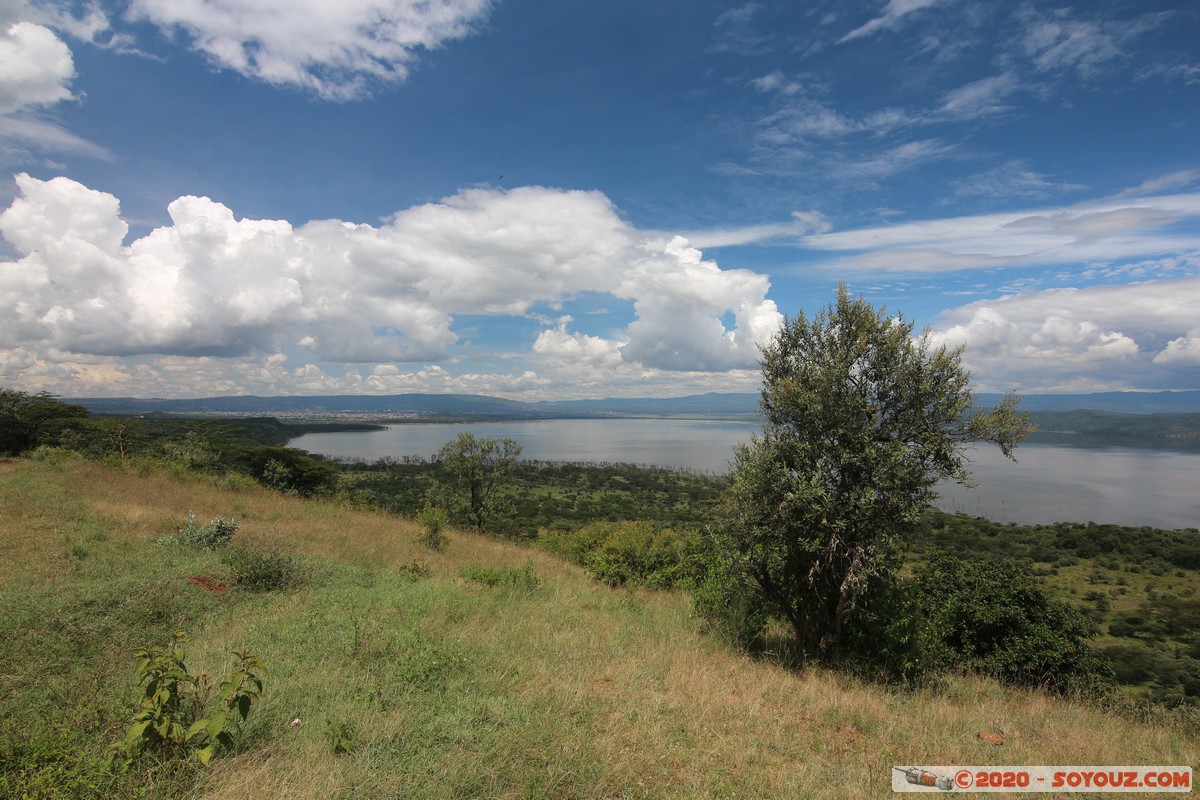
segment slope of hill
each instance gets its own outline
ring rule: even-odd
[[[1200,744],[1175,721],[1143,722],[973,678],[953,678],[937,689],[888,691],[816,668],[797,672],[729,651],[698,633],[685,595],[610,590],[546,553],[454,531],[443,553],[422,548],[412,523],[330,502],[303,501],[253,486],[122,470],[93,463],[10,460],[0,464],[0,649],[0,795],[17,797],[300,798],[468,797],[891,797],[891,767],[914,764],[1196,764]],[[188,668],[220,677],[231,650],[251,649],[268,663],[265,686],[234,752],[217,756],[211,768],[185,767],[179,759],[143,760],[116,776],[101,770],[107,746],[123,737],[137,694],[132,647],[163,642],[180,628],[191,633]],[[158,543],[181,525],[191,511],[199,520],[234,514],[242,525],[233,544],[297,558],[303,581],[289,589],[257,593],[239,587],[221,555]],[[1002,747],[979,740],[980,731],[1001,734]]]

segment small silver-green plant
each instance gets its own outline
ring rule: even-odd
[[[175,538],[176,542],[208,551],[213,551],[227,547],[240,526],[236,519],[232,517],[215,517],[206,526],[202,526],[197,523],[194,513],[190,512],[183,526],[179,529]]]
[[[448,513],[443,507],[426,502],[422,510],[418,512],[417,519],[423,530],[418,538],[424,545],[432,550],[440,551],[445,547],[447,540],[444,530],[449,521]]]

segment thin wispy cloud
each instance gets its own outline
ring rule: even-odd
[[[929,8],[943,1],[941,0],[889,0],[881,14],[843,36],[838,42],[843,43],[870,36],[880,31],[894,29],[899,26],[904,18],[910,14]]]
[[[1200,236],[1193,227],[1200,222],[1200,194],[1183,194],[1094,203],[1090,202],[1066,207],[928,220],[806,236],[802,242],[805,247],[826,252],[857,253],[838,259],[838,266],[897,272],[920,272],[1070,263],[1082,263],[1101,258],[1133,258],[1172,252],[1200,250]],[[1189,223],[1181,230],[1178,223]]]

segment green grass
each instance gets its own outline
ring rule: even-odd
[[[964,676],[922,691],[887,690],[820,669],[797,672],[729,651],[698,633],[686,594],[609,589],[550,554],[452,530],[442,552],[423,547],[416,524],[330,502],[304,501],[253,487],[227,488],[157,472],[138,474],[92,463],[12,461],[0,464],[0,780],[3,797],[303,798],[612,797],[888,797],[893,764],[1198,763],[1200,746],[1186,720],[1167,716],[1146,722]],[[121,738],[136,697],[131,649],[162,642],[177,628],[190,633],[189,667],[219,679],[232,651],[250,648],[268,663],[264,694],[253,708],[235,752],[219,755],[208,769],[188,762],[144,760],[120,776],[101,768],[108,746]],[[232,545],[288,554],[302,567],[304,580],[285,590],[254,592],[238,588],[220,554],[155,543],[179,528],[190,510],[200,519],[236,515],[241,525]],[[1008,737],[1004,748],[982,746],[975,734],[998,729]]]

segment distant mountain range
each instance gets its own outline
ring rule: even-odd
[[[670,398],[609,398],[596,400],[545,401],[530,403],[482,395],[436,394],[297,396],[230,396],[193,399],[65,398],[98,414],[131,415],[246,415],[394,417],[499,419],[578,418],[617,416],[745,416],[757,414],[759,394],[755,393],[713,393]],[[1087,410],[1129,414],[1200,413],[1200,391],[1173,392],[1114,392],[1090,394],[1024,395],[1020,408],[1031,411],[1064,411]],[[984,405],[993,405],[1003,397],[999,394],[978,394],[977,401]]]

